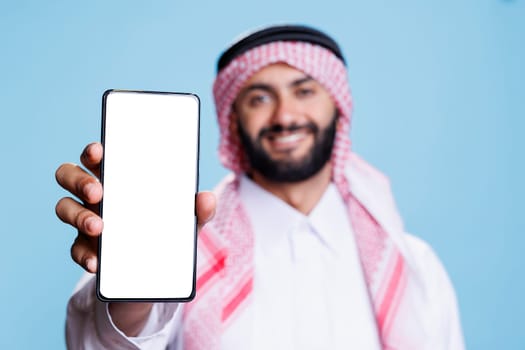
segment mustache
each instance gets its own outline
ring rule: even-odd
[[[298,131],[299,130],[306,130],[316,134],[319,130],[318,126],[311,122],[309,122],[302,124],[292,124],[288,126],[284,126],[281,124],[275,124],[268,127],[263,128],[259,133],[258,138],[260,139],[264,137],[274,137],[279,135],[279,134]]]

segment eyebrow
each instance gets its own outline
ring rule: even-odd
[[[295,87],[300,85],[306,82],[308,82],[314,80],[311,76],[307,75],[303,77],[293,81],[291,82],[293,83],[289,84],[290,86]]]
[[[243,89],[239,95],[244,95],[249,92],[255,90],[262,90],[270,92],[274,89],[271,85],[263,83],[255,83],[250,85]],[[311,76],[307,75],[305,75],[305,76],[292,81],[288,85],[288,87],[296,87],[304,83],[314,80]]]

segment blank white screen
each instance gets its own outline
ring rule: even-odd
[[[103,214],[104,228],[101,236],[99,282],[99,292],[106,299],[165,299],[188,298],[193,290],[194,269],[195,229],[194,203],[196,190],[199,110],[199,102],[197,96],[186,94],[174,94],[119,91],[111,91],[106,97],[103,181],[104,185]]]

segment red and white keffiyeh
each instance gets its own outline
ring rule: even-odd
[[[373,208],[365,207],[357,194],[361,190],[354,190],[358,184],[352,182],[352,174],[356,173],[374,188],[389,193],[388,180],[381,174],[350,151],[349,129],[352,104],[346,69],[342,61],[329,50],[306,42],[284,42],[278,41],[253,48],[234,59],[218,75],[213,88],[221,134],[219,153],[222,163],[234,172],[217,188],[218,206],[215,219],[200,232],[199,240],[197,292],[195,299],[184,308],[183,337],[184,349],[196,350],[201,349],[211,350],[220,348],[221,334],[235,316],[250,301],[254,277],[254,241],[253,232],[238,195],[239,174],[247,170],[248,165],[240,145],[230,133],[231,106],[244,82],[263,67],[279,62],[285,63],[306,73],[323,85],[333,98],[340,113],[340,117],[332,157],[332,178],[347,205],[365,277],[376,318],[379,335],[383,349],[419,349],[418,345],[423,340],[417,334],[419,318],[413,316],[414,304],[407,296],[417,301],[416,293],[410,288],[418,282],[409,270],[410,262],[403,253],[403,244],[392,231],[400,231],[374,217]],[[394,208],[393,221],[399,221]]]

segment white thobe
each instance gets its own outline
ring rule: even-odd
[[[346,207],[335,185],[331,183],[309,216],[303,214],[243,176],[240,185],[240,197],[253,229],[255,240],[255,273],[252,300],[225,332],[223,338],[223,349],[380,349],[375,321]]]
[[[255,271],[253,293],[249,303],[242,307],[223,333],[222,348],[229,349],[380,349],[376,325],[346,208],[335,186],[331,184],[310,214],[304,215],[244,177],[240,186],[240,197],[252,225],[255,239]],[[172,303],[156,303],[144,328],[139,337],[126,337],[112,322],[105,304],[96,299],[94,290],[95,285],[93,276],[86,275],[80,283],[68,306],[67,341],[70,348],[95,349],[164,349],[171,341],[170,349],[181,349],[180,338],[176,336],[180,327],[182,308]],[[429,247],[411,236],[407,235],[407,244],[418,261],[429,273],[427,278],[444,273],[440,264],[433,254],[428,254]],[[435,344],[434,349],[450,349],[442,344]],[[450,312],[455,321],[455,309]],[[450,289],[449,284],[443,284],[443,288]]]

